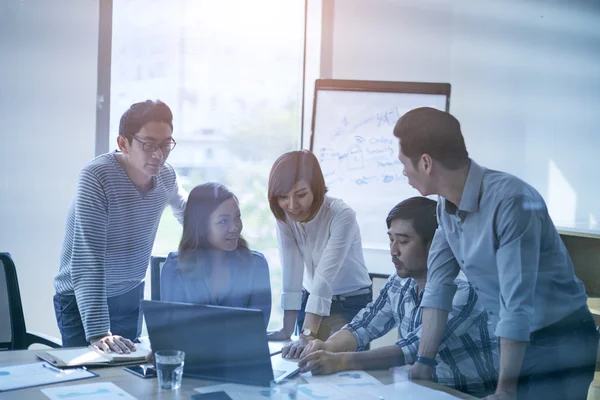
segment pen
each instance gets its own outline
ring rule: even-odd
[[[44,363],[43,365],[42,363],[42,367],[46,368],[59,373],[64,374],[65,372],[65,371],[59,368],[53,366],[49,364]]]

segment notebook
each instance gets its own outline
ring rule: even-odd
[[[72,348],[58,349],[35,353],[37,357],[59,367],[94,366],[100,366],[104,365],[108,366],[138,364],[144,363],[146,358],[151,352],[150,348],[143,347],[138,344],[134,352],[127,354],[107,353],[92,347]]]

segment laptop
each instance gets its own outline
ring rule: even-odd
[[[271,381],[280,381],[299,373],[297,362],[283,359],[279,351],[272,355],[269,348],[263,314],[260,310],[169,302],[143,300],[141,303],[146,322],[149,337],[153,351],[168,350],[181,350],[185,352],[184,376],[221,381],[263,386],[269,386]]]

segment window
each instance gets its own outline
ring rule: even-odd
[[[281,272],[275,237],[275,221],[269,209],[266,196],[269,171],[274,160],[283,152],[299,148],[303,58],[304,0],[222,0],[218,1],[182,0],[157,0],[151,3],[138,0],[121,0],[113,2],[113,35],[112,39],[110,149],[115,149],[120,116],[133,102],[159,98],[170,106],[174,114],[174,136],[179,144],[167,161],[175,167],[185,188],[189,191],[196,185],[209,181],[218,181],[228,186],[240,199],[244,227],[243,234],[252,248],[263,253],[269,261],[274,305],[270,325],[271,329],[281,326],[282,314],[280,307]],[[177,249],[181,228],[168,208],[163,215],[153,251],[153,255],[165,255]]]

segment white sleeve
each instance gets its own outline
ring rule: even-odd
[[[333,218],[331,225],[329,238],[324,250],[316,267],[313,281],[312,290],[307,302],[306,311],[312,313],[322,316],[330,316],[331,300],[333,294],[331,284],[335,279],[347,256],[355,235],[358,233],[358,226],[355,213],[352,209],[348,208],[342,211]]]
[[[283,310],[300,310],[302,302],[302,291],[304,267],[304,261],[295,237],[290,227],[285,222],[277,221],[277,228],[278,248],[281,261],[283,283],[281,304]]]

